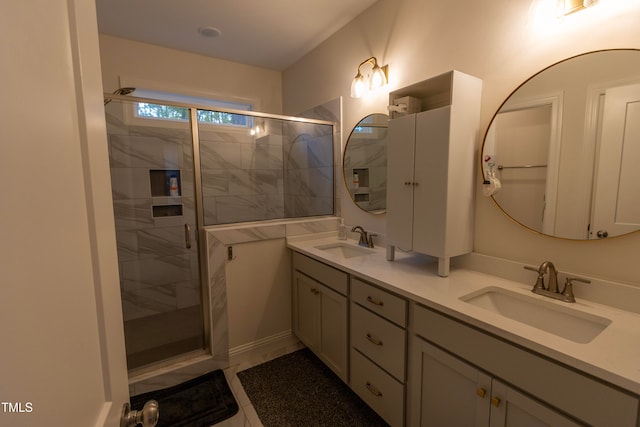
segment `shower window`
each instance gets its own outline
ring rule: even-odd
[[[190,114],[189,109],[173,106],[151,103],[137,102],[133,110],[133,115],[137,118],[188,122],[190,118]],[[252,123],[251,117],[243,115],[217,111],[198,110],[198,122],[214,125],[228,126],[246,128],[250,127]]]
[[[250,103],[239,102],[197,97],[140,89],[136,89],[135,96],[159,100],[163,103],[137,103],[133,111],[133,115],[137,118],[189,121],[189,109],[165,104],[168,102],[174,102],[195,105],[202,105],[214,108],[240,110],[241,111],[252,111],[253,107]],[[226,126],[244,127],[249,128],[252,126],[252,117],[246,115],[229,113],[229,112],[209,110],[198,110],[198,120],[207,123]]]

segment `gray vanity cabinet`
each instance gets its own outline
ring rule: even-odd
[[[466,425],[473,426],[571,426],[580,425],[636,427],[639,406],[637,397],[549,359],[483,332],[435,311],[416,304],[413,308],[412,322],[414,334],[411,338],[409,415],[407,425],[416,426]]]
[[[348,304],[347,300],[348,284],[348,274],[298,253],[294,251],[293,260],[292,321],[294,334],[308,347],[330,368],[344,381],[348,382]]]
[[[527,396],[516,389],[419,338],[415,342],[414,349],[417,372],[417,381],[420,385],[419,411],[415,415],[420,417],[412,425],[440,427],[444,426],[511,427],[534,426],[572,427],[581,425],[554,410]]]
[[[364,401],[392,426],[404,426],[405,402],[407,326],[407,303],[405,299],[351,276],[351,288],[350,349],[351,373],[350,386]]]

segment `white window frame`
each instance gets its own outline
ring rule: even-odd
[[[197,91],[188,88],[165,84],[132,77],[125,78],[119,77],[120,87],[133,87],[137,89],[130,96],[157,100],[158,104],[169,103],[181,103],[203,107],[211,107],[211,110],[228,109],[251,112],[259,107],[259,100]],[[185,128],[185,122],[181,120],[175,120],[137,116],[133,103],[123,103],[123,119],[126,125],[151,126],[174,128]],[[253,130],[254,116],[248,114],[246,126],[240,126],[199,122],[199,126],[222,126],[228,132],[245,132]],[[187,126],[191,125],[186,121]]]

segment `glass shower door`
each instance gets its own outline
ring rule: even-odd
[[[202,349],[206,347],[197,237],[196,205],[194,187],[193,148],[188,109],[113,100],[105,105],[120,277],[128,369],[133,370]],[[172,118],[147,118],[138,114],[140,108],[171,109],[171,115],[164,111],[163,117],[172,116]]]

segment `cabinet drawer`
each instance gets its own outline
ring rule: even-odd
[[[392,375],[399,381],[404,382],[405,376],[405,363],[406,331],[386,320],[352,302],[351,307],[351,345]]]
[[[342,294],[347,296],[348,282],[348,275],[346,273],[310,258],[297,252],[293,252],[293,268],[313,278],[321,283]]]
[[[498,377],[543,401],[591,425],[635,426],[639,405],[638,398],[558,363],[511,344],[430,309],[416,305],[413,316],[413,323],[415,333]]]
[[[391,426],[402,426],[404,417],[404,386],[374,364],[357,351],[351,350],[351,388],[377,413]]]
[[[374,312],[403,327],[406,327],[407,317],[407,301],[404,299],[367,283],[356,277],[352,277],[351,296],[353,301],[357,302],[361,305]]]

